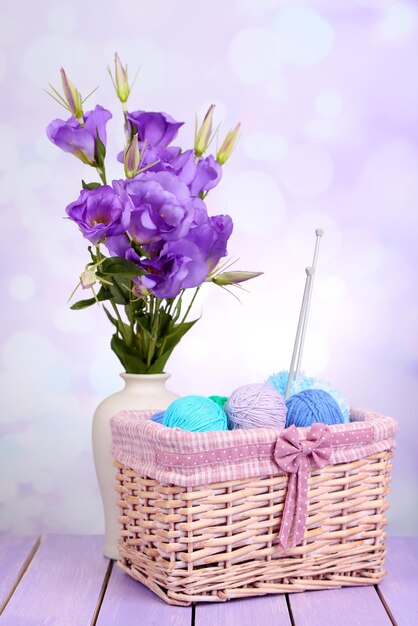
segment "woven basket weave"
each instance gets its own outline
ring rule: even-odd
[[[238,597],[378,583],[384,575],[386,507],[391,464],[393,440],[386,438],[383,445],[373,445],[386,448],[351,461],[328,464],[321,469],[310,467],[308,471],[308,497],[306,523],[303,539],[298,545],[283,549],[278,542],[290,474],[277,472],[266,475],[188,486],[162,481],[141,471],[141,463],[134,468],[121,461],[122,455],[115,447],[118,501],[120,509],[120,567],[170,604],[187,605],[195,601],[222,601]],[[112,425],[113,432],[123,429],[124,419],[119,417]],[[394,435],[393,419],[389,427]],[[132,436],[132,419],[128,429]]]

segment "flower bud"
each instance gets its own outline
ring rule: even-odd
[[[208,110],[205,116],[201,126],[197,132],[197,121],[196,124],[196,128],[194,146],[195,155],[198,157],[202,156],[206,150],[210,142],[212,134],[212,122],[215,105],[211,105]]]
[[[128,74],[127,65],[124,67],[117,52],[115,54],[115,77],[114,79],[111,73],[109,68],[109,70],[115,89],[117,96],[122,103],[125,103],[128,99],[131,89],[128,82]]]
[[[233,285],[244,282],[257,277],[263,274],[263,272],[234,271],[226,272],[215,275],[211,281],[220,286]]]
[[[140,278],[133,277],[133,294],[138,297],[140,298],[146,296],[150,293],[147,287],[145,287],[142,283]]]
[[[83,117],[82,98],[80,93],[78,90],[68,78],[63,67],[60,71],[61,75],[62,86],[65,98],[66,103],[70,111],[74,117],[78,119],[82,119]]]
[[[134,178],[137,173],[140,163],[140,154],[138,140],[138,134],[135,134],[131,142],[125,150],[124,157],[124,166],[125,174],[127,178]]]
[[[220,148],[217,153],[216,157],[219,164],[222,165],[228,160],[231,154],[234,149],[237,142],[241,125],[239,122],[236,127],[232,130],[228,132]]]
[[[80,283],[83,289],[87,289],[93,287],[97,280],[94,271],[90,269],[86,268],[82,273],[80,276]]]

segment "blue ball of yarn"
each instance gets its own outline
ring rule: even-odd
[[[344,418],[344,422],[349,422],[350,409],[348,404],[341,391],[333,387],[327,382],[313,377],[307,376],[302,372],[298,381],[293,381],[290,388],[290,396],[288,397],[307,389],[321,389],[331,395],[337,403]],[[285,395],[287,386],[288,376],[288,371],[284,370],[274,374],[273,374],[268,378],[268,382],[279,391],[282,395]]]
[[[293,425],[300,427],[309,426],[316,422],[323,423],[328,425],[344,423],[344,417],[336,401],[329,393],[319,389],[306,389],[289,397],[286,403],[287,407],[286,427]]]
[[[150,417],[151,421],[161,424],[163,423],[164,416],[165,412],[163,411],[155,413],[151,418]]]
[[[227,418],[223,409],[212,400],[206,397],[194,395],[191,395],[177,399],[171,403],[164,413],[163,425],[174,428],[175,427],[185,430],[196,432],[203,432],[221,430],[227,430]]]

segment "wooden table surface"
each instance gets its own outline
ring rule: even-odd
[[[102,536],[47,535],[42,537],[0,534],[0,622],[1,626],[209,626],[380,626],[395,624],[402,626],[418,626],[418,538],[407,537],[389,538],[386,564],[388,573],[379,587],[363,587],[259,597],[214,604],[200,604],[186,608],[167,605],[150,591],[124,573],[111,561],[102,556]]]

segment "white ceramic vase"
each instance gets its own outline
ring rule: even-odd
[[[111,453],[111,441],[110,418],[122,410],[163,410],[179,396],[165,388],[166,381],[171,377],[169,373],[142,375],[122,373],[121,377],[125,380],[125,388],[110,396],[101,402],[95,412],[93,420],[92,436],[94,460],[104,508],[105,528],[104,555],[112,559],[118,559],[119,511],[117,505],[117,495],[115,489],[115,470]]]

